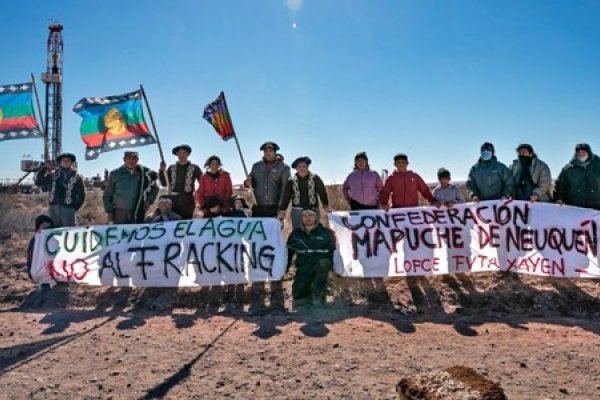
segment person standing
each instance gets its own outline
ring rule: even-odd
[[[415,207],[419,205],[418,200],[419,192],[430,204],[437,205],[437,201],[420,175],[408,169],[409,164],[407,154],[399,153],[394,156],[395,170],[387,179],[381,191],[380,196],[381,205],[386,211],[390,209],[389,201],[391,195],[392,208],[396,208]]]
[[[506,200],[512,198],[513,190],[513,181],[511,172],[506,165],[497,160],[493,144],[486,142],[480,147],[480,157],[477,163],[471,167],[468,177],[467,184],[467,190],[473,201],[497,200],[501,199]]]
[[[379,207],[379,196],[383,187],[383,183],[381,177],[376,171],[372,171],[369,166],[367,154],[363,151],[355,155],[355,161],[354,170],[347,177],[343,184],[343,196],[349,204],[351,210],[376,209]]]
[[[216,197],[221,205],[221,212],[225,214],[229,212],[229,201],[233,194],[233,190],[231,178],[229,173],[222,169],[222,164],[220,158],[215,155],[211,155],[206,161],[205,165],[206,171],[201,177],[199,187],[195,194],[196,198],[196,203],[200,209],[203,209],[207,199]]]
[[[182,217],[182,219],[192,219],[196,204],[194,199],[195,183],[200,181],[202,175],[202,171],[199,166],[190,162],[189,157],[192,151],[191,147],[186,144],[182,144],[173,148],[171,153],[177,157],[177,162],[169,166],[166,170],[166,174],[169,178],[170,190],[170,194],[172,201],[172,211]],[[163,187],[167,185],[167,180],[165,176],[165,163],[161,162],[159,174],[160,183]]]
[[[450,183],[451,177],[450,171],[444,168],[440,168],[437,173],[439,184],[436,188],[434,188],[432,193],[437,202],[447,207],[451,207],[455,204],[460,204],[465,202],[464,196],[461,190],[454,184]]]
[[[600,158],[592,152],[590,145],[586,143],[581,143],[576,145],[575,150],[575,154],[571,161],[562,169],[556,182],[555,191],[555,199],[558,204],[563,204],[600,210]]]
[[[325,305],[329,271],[331,271],[333,262],[333,254],[336,248],[336,241],[333,232],[320,224],[315,209],[307,208],[302,211],[302,222],[300,227],[294,229],[287,240],[288,254],[287,269],[291,266],[295,254],[296,256],[295,262],[296,270],[292,287],[292,296],[294,300],[309,299],[314,306]]]
[[[520,144],[516,150],[519,157],[513,163],[510,168],[514,182],[514,191],[513,198],[516,200],[550,202],[552,197],[552,180],[550,170],[547,164],[539,159],[530,144]]]
[[[75,155],[68,153],[63,153],[56,158],[59,166],[55,171],[46,164],[37,174],[35,180],[36,185],[50,187],[48,215],[53,222],[55,228],[64,227],[75,226],[75,217],[77,212],[81,207],[85,200],[85,190],[82,177],[77,174],[73,165],[76,161]]]
[[[327,192],[324,184],[321,178],[317,175],[308,170],[312,161],[308,156],[297,158],[292,164],[292,168],[296,169],[296,174],[288,179],[284,187],[282,198],[280,205],[278,219],[283,220],[287,209],[291,201],[292,204],[292,211],[291,216],[293,229],[300,227],[302,222],[302,210],[306,208],[311,208],[317,212],[317,218],[319,215],[319,200],[325,209],[329,212],[330,210]]]
[[[157,173],[144,166],[138,164],[139,158],[138,153],[133,151],[126,151],[124,154],[124,164],[120,167],[110,172],[103,196],[104,209],[108,215],[109,222],[116,224],[126,224],[143,223],[146,212],[156,199],[158,192],[157,179]]]
[[[290,176],[290,168],[282,161],[276,158],[277,152],[280,148],[276,143],[269,141],[261,145],[260,150],[264,152],[262,160],[257,162],[253,165],[249,176],[244,183],[245,187],[253,188],[256,199],[256,203],[253,207],[252,212],[253,217],[277,217],[278,213],[284,186]]]

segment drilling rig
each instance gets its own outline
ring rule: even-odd
[[[45,102],[45,120],[46,134],[44,154],[44,161],[55,164],[57,158],[60,154],[62,150],[62,88],[63,66],[63,40],[62,35],[63,25],[56,23],[50,23],[49,28],[49,34],[47,42],[47,69],[45,73],[42,73],[42,82],[46,85]]]

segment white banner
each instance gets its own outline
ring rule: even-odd
[[[33,279],[39,283],[61,281],[97,285],[143,287],[190,287],[272,281],[281,279],[285,271],[287,252],[279,220],[271,218],[212,218],[149,224],[76,227],[45,230],[36,234],[32,271]]]
[[[332,229],[336,232],[338,244],[335,260],[335,270],[340,276],[355,277],[378,277],[432,275],[469,272],[506,271],[542,276],[600,278],[598,250],[600,211],[545,203],[488,201],[461,205],[450,208],[420,207],[391,210],[387,213],[382,210],[331,213],[329,217]]]

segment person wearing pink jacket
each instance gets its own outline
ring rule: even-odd
[[[382,179],[377,172],[370,169],[369,167],[367,154],[363,151],[355,155],[355,164],[353,172],[350,173],[344,182],[343,187],[343,193],[344,197],[350,206],[350,210],[376,209],[379,208],[379,195],[383,185]]]

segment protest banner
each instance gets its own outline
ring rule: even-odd
[[[50,229],[36,233],[32,270],[34,281],[41,283],[50,283],[58,281],[97,285],[128,287],[196,287],[200,286],[273,281],[280,280],[285,271],[287,252],[279,221],[266,218],[212,218],[148,224],[126,225],[111,225]]]
[[[435,275],[470,272],[505,271],[552,277],[600,278],[598,251],[598,228],[600,224],[600,211],[552,204],[517,201],[486,201],[486,202],[457,205],[451,208],[419,207],[402,209],[337,212],[329,214],[330,223],[337,236],[338,244],[334,264],[337,274],[347,277],[381,277]]]

